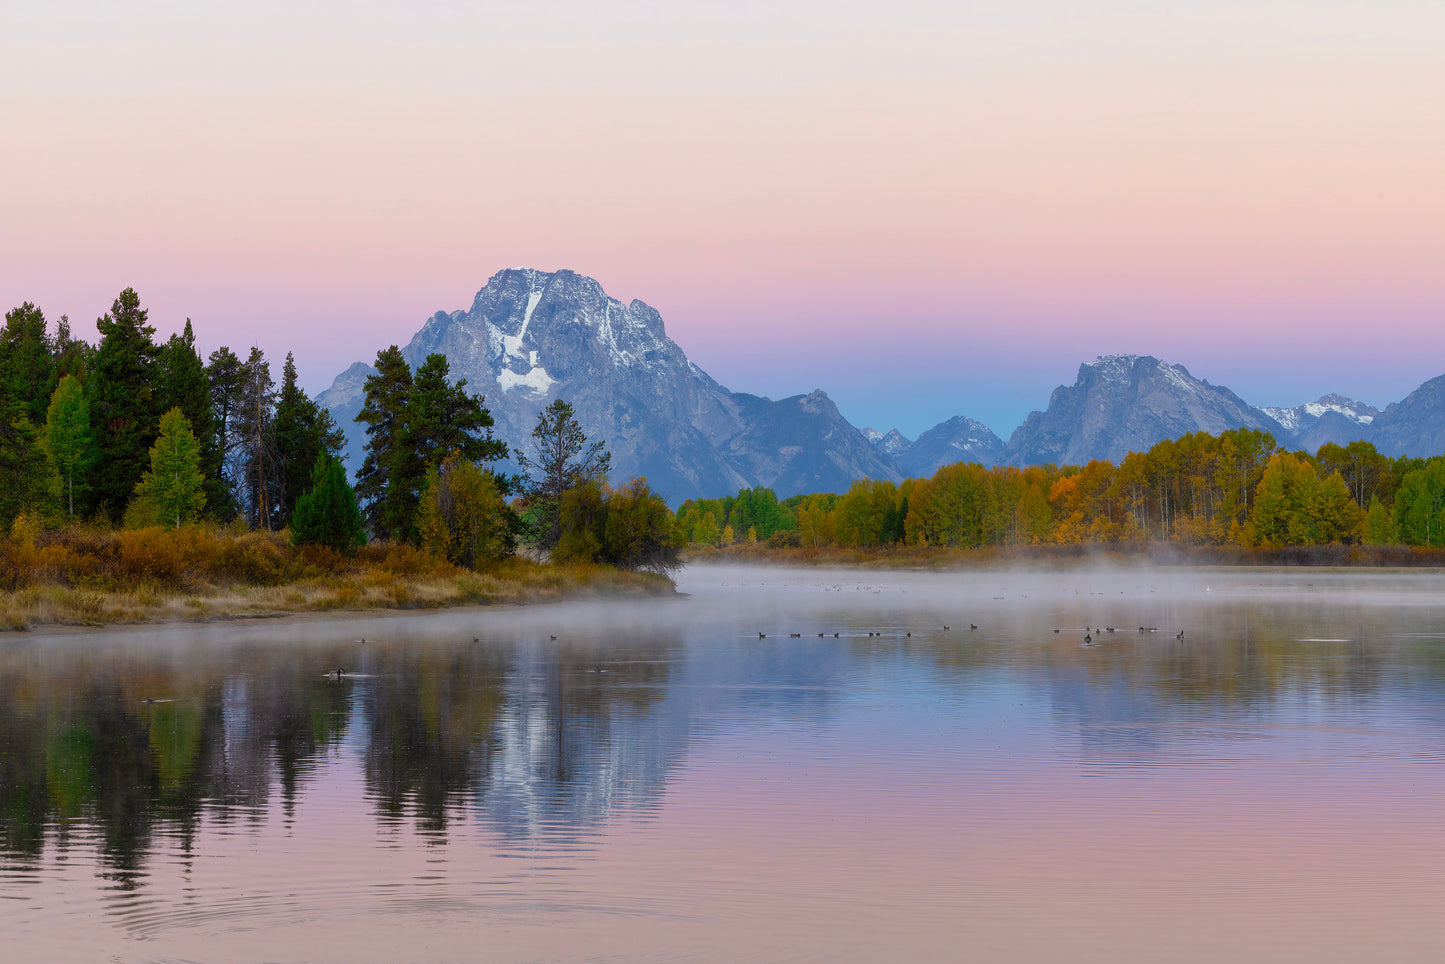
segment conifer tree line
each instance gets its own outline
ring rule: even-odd
[[[846,492],[795,496],[781,501],[767,488],[747,489],[720,499],[686,501],[677,511],[675,537],[681,545],[725,546],[758,541],[777,547],[867,547],[901,545],[958,547],[1064,545],[1132,545],[1163,542],[1203,546],[1277,547],[1338,544],[1445,547],[1445,456],[1389,458],[1367,441],[1322,445],[1316,453],[1285,451],[1268,432],[1240,428],[1215,435],[1199,432],[1160,442],[1143,453],[1129,453],[1118,465],[1098,459],[1082,466],[985,467],[974,462],[944,465],[931,476],[902,482],[858,480]]]
[[[255,528],[280,529],[286,525],[321,453],[338,454],[343,437],[328,414],[299,388],[293,356],[286,356],[279,392],[268,360],[259,348],[250,349],[244,361],[227,346],[201,357],[189,318],[181,332],[160,343],[134,289],[125,289],[97,322],[98,340],[94,346],[73,336],[64,315],[51,328],[40,309],[28,302],[8,312],[0,336],[0,523],[7,527],[24,511],[69,520],[105,520],[112,523],[181,525],[204,518],[227,523],[239,517]]]
[[[555,401],[539,418],[531,455],[518,451],[522,476],[507,476],[493,468],[510,450],[490,433],[494,422],[480,397],[452,378],[445,355],[431,353],[414,372],[395,344],[379,352],[357,420],[366,430],[365,456],[352,488],[341,460],[344,436],[329,414],[299,388],[293,355],[286,355],[278,386],[269,361],[257,346],[243,358],[227,346],[201,358],[189,318],[182,331],[160,344],[134,289],[125,289],[98,323],[95,346],[73,337],[66,316],[50,328],[41,310],[29,302],[7,313],[0,337],[0,523],[7,532],[22,515],[56,524],[80,521],[175,528],[205,520],[274,531],[290,528],[293,545],[321,544],[348,554],[372,538],[412,544],[471,568],[512,554],[520,541],[562,560],[665,568],[675,563],[671,512],[640,478],[614,490],[608,483],[609,458],[601,442],[585,438],[568,403]]]

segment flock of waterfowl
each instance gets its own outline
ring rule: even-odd
[[[1114,634],[1117,628],[1109,626],[1101,629],[1085,627],[1085,633],[1082,641],[1084,646],[1088,647],[1092,645],[1096,636],[1101,638],[1104,633]],[[1147,627],[1140,625],[1136,631],[1140,634],[1157,633],[1159,628],[1151,626]],[[1181,629],[1175,637],[1181,644],[1185,638],[1185,632]],[[1063,631],[1056,627],[1052,632],[1059,634]]]
[[[867,631],[866,635],[870,638],[898,637],[911,638],[914,634],[912,630],[907,630],[901,634],[894,632],[880,631]],[[844,634],[836,631],[831,633],[821,631],[816,633],[816,638],[841,638]],[[805,635],[800,632],[791,632],[787,634],[789,638],[801,638]],[[935,630],[941,632],[951,632],[951,626],[944,625]],[[768,634],[760,631],[756,634],[758,639],[768,639]],[[970,623],[969,628],[971,632],[979,629],[978,625]]]
[[[1096,638],[1102,638],[1104,634],[1113,634],[1118,631],[1112,626],[1098,628],[1085,626],[1082,644],[1086,647],[1091,647]],[[909,629],[903,633],[878,631],[867,631],[866,635],[870,638],[882,638],[888,636],[910,638],[914,635]],[[1140,625],[1138,629],[1138,634],[1158,633],[1158,627]],[[830,635],[834,638],[841,638],[842,634],[838,632],[828,633],[819,631],[815,634],[819,638],[824,638]],[[1182,643],[1185,638],[1185,632],[1181,629],[1174,638]],[[787,634],[789,638],[801,638],[804,634],[800,632],[791,632]],[[758,631],[757,639],[768,639],[768,633]],[[969,631],[978,631],[978,625],[970,623]],[[943,624],[939,631],[949,632],[951,627]],[[1053,634],[1061,634],[1063,630],[1055,627]]]

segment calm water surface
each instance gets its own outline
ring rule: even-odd
[[[631,960],[1441,960],[1445,937],[1445,578],[1438,573],[1345,573],[1310,570],[1128,570],[1058,573],[917,574],[692,568],[679,579],[686,599],[0,638],[0,917],[4,960],[151,961]]]

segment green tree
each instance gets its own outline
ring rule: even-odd
[[[558,538],[551,551],[551,559],[558,563],[586,563],[599,561],[603,550],[603,541],[607,517],[603,484],[597,480],[589,478],[562,492],[558,509]]]
[[[571,405],[559,398],[541,412],[531,436],[532,454],[518,451],[517,460],[526,476],[525,487],[532,523],[529,535],[530,541],[539,548],[549,550],[556,546],[561,534],[560,513],[562,496],[569,490],[585,483],[603,483],[610,469],[610,456],[602,441],[589,442],[578,422]]]
[[[153,379],[158,350],[152,339],[154,332],[134,290],[128,287],[116,298],[109,313],[96,321],[102,338],[92,358],[88,378],[92,426],[101,454],[90,490],[97,506],[118,520],[148,465],[150,448],[157,436],[158,409]]]
[[[1368,506],[1373,499],[1387,500],[1395,487],[1391,460],[1377,451],[1372,442],[1356,440],[1343,447],[1334,443],[1326,443],[1319,448],[1315,458],[1323,473],[1339,471],[1357,504],[1363,508]]]
[[[420,502],[418,526],[421,547],[444,557],[454,564],[472,569],[512,554],[515,543],[516,519],[502,495],[501,487],[494,473],[454,453],[428,471]]]
[[[244,376],[238,397],[238,406],[233,424],[237,439],[234,456],[238,464],[243,506],[252,527],[273,530],[278,525],[282,500],[280,456],[276,431],[276,410],[277,394],[268,363],[260,347],[253,347],[243,370]]]
[[[66,375],[74,375],[84,384],[93,350],[86,342],[72,337],[68,315],[62,314],[56,326],[56,333],[52,342],[52,356],[55,361],[55,377],[57,381]]]
[[[606,490],[604,501],[604,519],[602,525],[602,560],[617,567],[630,570],[643,569],[665,572],[678,568],[678,546],[673,537],[673,516],[662,497],[651,491],[644,477],[634,477],[623,488]]]
[[[318,455],[312,471],[310,488],[299,497],[291,515],[291,541],[293,546],[322,545],[351,556],[366,541],[361,511],[356,495],[347,480],[341,460],[327,452]]]
[[[208,491],[224,490],[226,494],[224,502],[213,503],[213,509],[223,506],[239,511],[241,485],[245,473],[237,454],[240,448],[241,437],[237,425],[238,415],[242,406],[242,390],[246,383],[246,366],[232,350],[224,346],[211,353],[206,371],[210,389],[214,431],[221,462],[208,485]]]
[[[310,398],[299,387],[293,354],[288,352],[283,369],[283,379],[275,410],[274,433],[279,460],[281,490],[277,514],[279,525],[288,524],[297,502],[312,482],[313,470],[320,456],[326,454],[339,457],[344,441],[344,436],[327,411]]]
[[[1400,538],[1406,544],[1432,547],[1445,545],[1445,456],[1436,456],[1423,461],[1422,467],[1404,473],[1395,498],[1396,520]]]
[[[1400,540],[1398,527],[1396,524],[1394,514],[1377,498],[1372,498],[1366,514],[1363,530],[1363,542],[1368,545],[1396,545]]]
[[[507,456],[507,446],[491,436],[493,420],[481,396],[467,393],[465,378],[451,384],[449,377],[449,364],[445,354],[431,353],[416,370],[411,392],[407,400],[406,435],[408,444],[417,454],[422,464],[430,467],[438,465],[455,452],[464,460],[481,463],[503,459]],[[494,475],[496,483],[506,490],[506,480]]]
[[[60,381],[50,401],[46,418],[46,428],[42,446],[51,470],[52,486],[56,495],[63,498],[69,516],[75,516],[75,500],[77,493],[84,495],[87,477],[98,456],[90,424],[89,407],[83,387],[74,375],[66,375]]]
[[[364,447],[366,455],[358,472],[356,491],[362,502],[368,526],[375,535],[401,541],[410,537],[425,466],[410,445],[406,430],[406,416],[413,385],[411,370],[397,346],[393,345],[378,352],[374,375],[368,376],[364,383],[365,401],[355,420],[364,425],[368,437]]]
[[[208,368],[196,348],[192,321],[187,318],[182,332],[173,335],[159,348],[157,362],[160,404],[164,408],[178,407],[189,423],[200,448],[202,470],[205,476],[206,503],[212,516],[225,521],[235,515],[236,507],[232,492],[223,475],[224,448],[213,404],[212,386]]]
[[[5,314],[5,326],[0,332],[0,409],[17,405],[33,426],[41,424],[44,420],[48,403],[57,381],[52,345],[47,335],[44,313],[31,303],[27,302]]]
[[[205,504],[204,482],[205,477],[201,467],[200,447],[185,417],[178,408],[172,408],[161,417],[159,424],[159,436],[149,452],[151,467],[143,476],[135,491],[136,518],[178,528],[195,520]]]
[[[17,516],[23,513],[44,507],[47,501],[46,464],[43,452],[39,444],[38,434],[26,415],[22,413],[0,418],[0,525],[7,531]]]

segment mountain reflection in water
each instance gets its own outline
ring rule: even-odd
[[[701,923],[745,927],[751,914],[793,921],[754,947],[870,957],[863,935],[886,935],[921,954],[946,951],[988,927],[941,911],[983,887],[1018,887],[1017,911],[1075,874],[1144,885],[1163,871],[1148,860],[1113,868],[1126,847],[1091,853],[1121,813],[1164,854],[1199,832],[1186,815],[1236,822],[1231,841],[1288,838],[1252,799],[1266,788],[1286,807],[1340,800],[1336,823],[1377,802],[1416,814],[1418,782],[1438,789],[1445,706],[1445,627],[1440,576],[1265,571],[903,574],[699,568],[683,575],[689,599],[3,638],[0,662],[0,896],[23,902],[11,934],[28,953],[55,952],[44,929],[76,927],[101,892],[115,923],[83,926],[80,956],[127,940],[232,934],[228,915],[250,915],[310,935],[341,907],[367,908],[386,878],[388,924],[435,936],[440,958],[468,956],[449,929],[507,907],[518,936],[549,915],[584,915],[601,948],[727,958],[737,949]],[[1263,881],[1318,857],[1306,837],[1295,852],[1250,844]],[[281,957],[386,959],[365,922],[349,951],[302,946]],[[246,882],[200,884],[242,872],[248,858],[267,868],[254,907],[236,902]],[[530,943],[495,956],[568,956],[591,948]],[[1115,956],[1128,942],[1111,932],[1086,945]],[[881,880],[910,908],[893,924]],[[1188,775],[1187,785],[1147,776],[1156,767]],[[829,937],[870,921],[845,949]],[[757,848],[744,872],[727,854]],[[169,917],[178,899],[207,909]],[[678,935],[663,947],[640,938],[665,932]],[[1436,947],[1429,929],[1411,946]]]

